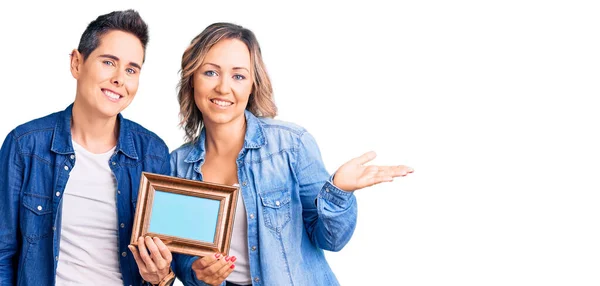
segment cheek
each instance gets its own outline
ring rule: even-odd
[[[241,84],[235,88],[235,93],[238,101],[247,102],[252,91],[252,84]]]
[[[208,93],[200,88],[194,88],[193,93],[195,104],[200,111],[202,112],[204,108],[202,107],[208,104],[207,95]]]
[[[127,91],[130,96],[134,96],[137,92],[139,84],[139,80],[137,79],[131,79],[127,81],[125,86]]]

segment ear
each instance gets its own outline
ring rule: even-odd
[[[83,63],[83,57],[79,52],[77,49],[74,49],[70,55],[70,68],[72,76],[76,79],[79,79]]]

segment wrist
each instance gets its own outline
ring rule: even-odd
[[[148,282],[147,281],[145,282],[148,283],[143,285],[162,286],[171,286],[175,279],[175,275],[173,271],[169,267],[169,273],[156,283]]]
[[[168,286],[172,285],[175,279],[175,275],[173,271],[169,268],[169,272],[158,284],[158,286]]]

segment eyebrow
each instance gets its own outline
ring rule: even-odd
[[[207,62],[209,63],[205,63],[201,66],[207,65],[211,65],[219,69],[221,69],[221,66],[217,65],[218,64],[211,63]],[[251,72],[247,69],[249,68],[241,67],[233,67],[233,70],[245,70],[249,73]]]
[[[117,57],[113,55],[109,54],[103,54],[98,57],[103,57],[112,59],[116,61],[120,61],[121,60]],[[129,66],[130,65],[140,70],[141,70],[141,66],[138,64],[134,62],[129,62]]]

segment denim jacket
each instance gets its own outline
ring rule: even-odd
[[[8,134],[0,151],[0,285],[54,285],[58,260],[61,224],[62,195],[69,177],[69,172],[77,162],[71,141],[71,128],[72,104],[63,111],[51,114],[45,117],[33,120],[18,127]],[[117,190],[116,198],[118,221],[118,244],[121,271],[124,285],[141,285],[142,280],[133,257],[127,247],[130,241],[135,207],[137,200],[141,171],[168,174],[170,170],[168,148],[158,136],[139,125],[124,118],[119,114],[118,119],[120,128],[116,150],[108,162],[117,182]]]
[[[253,285],[339,285],[338,281],[326,261],[323,250],[338,251],[348,242],[354,231],[357,218],[357,205],[353,193],[343,191],[334,186],[321,158],[320,152],[314,138],[304,129],[296,125],[272,119],[255,117],[252,113],[245,111],[247,127],[243,147],[237,158],[237,170],[243,201],[247,213],[250,268]],[[171,153],[171,175],[189,179],[202,180],[201,168],[205,157],[205,130],[203,129],[197,142],[185,144]],[[190,266],[197,257],[182,255],[175,255],[176,273],[181,280],[190,281],[197,279]],[[189,285],[207,285],[197,280]]]

